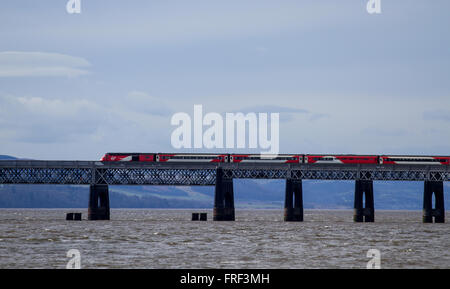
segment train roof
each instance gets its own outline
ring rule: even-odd
[[[302,154],[296,153],[284,153],[282,154],[276,154],[281,156],[294,155],[318,156],[371,156],[375,157],[379,156],[386,157],[450,157],[449,155],[445,156],[446,155],[405,155],[383,154],[376,155],[374,154],[332,154],[322,153],[308,154],[300,153]],[[264,155],[266,154],[244,153],[200,153],[178,152],[156,152],[158,153],[152,152],[108,152],[105,154],[112,155],[122,155],[151,154],[166,154],[189,155],[228,155],[226,154],[235,155]]]

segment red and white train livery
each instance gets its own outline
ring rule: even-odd
[[[279,154],[275,156],[265,155],[249,154],[251,155],[239,154],[230,154],[229,161],[235,163],[259,163],[263,162],[280,163],[302,163],[303,161],[303,156],[301,155],[293,155]]]
[[[317,163],[340,164],[379,164],[379,156],[373,155],[304,155],[304,163],[311,163],[309,164]]]
[[[274,157],[270,157],[266,155],[250,154],[211,154],[203,153],[195,154],[183,153],[179,154],[175,153],[106,153],[100,160],[104,162],[117,161],[148,162],[201,162],[224,163],[297,163],[320,164],[388,164],[441,165],[450,165],[450,156],[412,156],[390,155],[334,155],[288,154],[279,154]]]

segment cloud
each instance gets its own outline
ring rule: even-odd
[[[66,100],[62,99],[31,96],[19,96],[8,94],[0,94],[0,142],[43,143],[68,143],[84,141],[99,142],[113,141],[122,144],[132,140],[146,140],[150,137],[154,139],[154,134],[145,134],[150,128],[159,137],[163,136],[164,129],[170,128],[170,117],[160,118],[168,113],[169,109],[163,101],[155,97],[150,97],[146,93],[134,91],[128,94],[126,101],[118,102],[105,102],[93,99],[78,98]]]
[[[443,121],[450,122],[450,111],[446,110],[432,110],[428,111],[425,111],[423,114],[423,119],[426,120],[439,120]]]
[[[281,106],[273,105],[256,105],[258,106],[253,106],[244,108],[240,110],[241,112],[245,113],[254,112],[258,113],[256,112],[281,113],[289,113],[300,114],[309,113],[309,111],[305,109],[296,108],[292,107]]]
[[[310,121],[314,121],[325,118],[330,117],[330,115],[326,113],[312,113],[309,118]]]
[[[309,112],[308,110],[291,107],[280,106],[274,105],[257,105],[255,106],[245,107],[245,108],[237,110],[236,112],[248,113],[279,113],[280,115],[280,122],[288,122],[294,120],[294,115],[299,114],[308,114]]]
[[[252,1],[200,1],[186,1],[162,2],[156,5],[150,1],[140,1],[135,5],[128,5],[124,2],[108,6],[108,13],[104,13],[104,5],[96,1],[90,1],[89,6],[83,13],[84,21],[77,21],[76,30],[71,21],[60,21],[60,10],[55,10],[53,6],[47,4],[37,5],[35,14],[30,16],[40,19],[45,15],[53,15],[57,12],[56,17],[45,16],[47,21],[39,21],[36,25],[44,32],[44,36],[56,38],[65,43],[72,43],[81,37],[90,44],[95,43],[102,45],[106,42],[110,45],[135,45],[149,43],[161,43],[190,42],[201,39],[212,40],[221,38],[242,37],[253,35],[277,34],[284,30],[307,28],[319,22],[322,27],[327,23],[346,19],[349,4],[334,5],[334,9],[330,9],[326,4],[305,3],[297,1],[286,1],[281,5],[273,1],[257,1],[257,5]],[[20,29],[27,24],[18,23],[12,31],[6,30],[5,34],[10,37],[16,37],[16,33],[29,39],[38,38],[31,29]],[[14,21],[13,16],[5,15],[9,21]],[[128,19],[118,24],[117,19]]]
[[[105,121],[102,118],[103,113],[102,108],[90,101],[81,99],[65,101],[57,99],[47,99],[39,97],[28,97],[8,95],[0,95],[0,125],[1,139],[13,139],[17,141],[42,143],[74,141],[79,135],[89,135],[95,133],[97,127]]]
[[[152,96],[145,92],[139,91],[132,91],[128,93],[126,98],[126,102],[121,102],[124,106],[133,111],[152,115],[161,116],[167,116],[173,114],[173,110],[170,107],[165,101],[158,97]]]
[[[330,114],[326,113],[317,113],[306,109],[291,107],[272,105],[259,105],[257,106],[247,107],[239,111],[246,113],[252,112],[259,113],[257,112],[275,113],[280,113],[284,117],[284,121],[290,121],[294,119],[294,115],[309,115],[308,119],[311,121],[315,121],[324,118],[330,117]]]
[[[267,54],[269,50],[269,48],[263,46],[259,46],[255,48],[255,49],[257,53],[257,54],[262,56]]]
[[[361,134],[367,135],[371,135],[385,137],[399,137],[404,136],[408,134],[408,132],[406,129],[398,128],[389,128],[373,127],[369,127],[361,130]]]
[[[74,77],[87,74],[90,72],[85,69],[91,65],[88,61],[83,58],[55,53],[33,52],[7,51],[5,52],[0,52],[0,77],[32,77],[55,76],[59,76]]]
[[[294,120],[294,116],[299,114],[304,115],[308,115],[308,121],[315,121],[321,119],[330,117],[329,113],[318,113],[312,112],[306,109],[291,107],[271,105],[260,105],[258,106],[248,107],[243,109],[242,112],[246,113],[253,112],[257,113],[258,112],[276,113],[280,113],[280,122],[286,122]]]

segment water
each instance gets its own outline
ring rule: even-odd
[[[111,221],[65,221],[66,212],[82,212],[85,220],[88,211],[82,209],[48,210],[4,209],[0,211],[0,268],[65,268],[69,259],[66,255],[69,249],[78,249],[81,253],[81,268],[259,268],[365,268],[369,259],[366,255],[369,249],[377,249],[381,252],[381,268],[450,268],[449,238],[450,224],[421,224],[421,211],[376,211],[376,223],[352,223],[352,211],[305,210],[305,223],[283,223],[281,210],[236,210],[236,222],[213,222],[211,210],[132,210],[124,209],[111,211]],[[208,212],[208,222],[190,222],[191,212]]]

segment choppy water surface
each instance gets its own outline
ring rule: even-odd
[[[305,211],[305,221],[301,223],[283,223],[281,210],[236,210],[236,222],[211,222],[212,210],[111,210],[111,221],[65,221],[65,212],[81,212],[86,220],[87,210],[16,210],[2,209],[0,213],[0,268],[64,268],[69,260],[66,254],[69,249],[77,249],[81,252],[81,268],[313,268],[365,268],[369,259],[366,255],[369,249],[381,250],[381,268],[450,268],[450,224],[421,224],[421,212],[376,211],[376,223],[352,223],[352,211],[329,211],[317,210]],[[208,222],[190,222],[191,212],[208,212]]]

